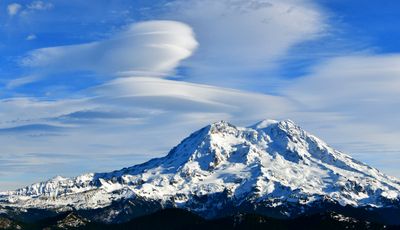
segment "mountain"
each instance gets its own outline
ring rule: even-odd
[[[0,211],[20,220],[33,221],[67,212],[74,211],[87,220],[106,223],[120,223],[167,208],[185,209],[207,219],[214,219],[244,213],[254,214],[283,219],[293,218],[328,211],[334,211],[357,217],[366,217],[370,221],[394,224],[400,224],[399,218],[393,218],[400,215],[400,181],[356,160],[345,154],[334,149],[321,140],[305,131],[290,120],[281,121],[265,120],[246,128],[235,126],[224,121],[211,124],[193,133],[170,151],[165,157],[153,159],[143,164],[107,173],[91,173],[72,178],[56,177],[48,181],[34,184],[20,189],[0,193]]]

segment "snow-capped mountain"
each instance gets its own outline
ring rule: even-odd
[[[56,212],[75,210],[83,211],[96,210],[95,219],[107,222],[116,221],[124,213],[128,213],[132,216],[148,213],[167,207],[176,207],[186,209],[207,218],[217,217],[236,212],[251,212],[279,216],[295,216],[326,204],[358,208],[399,208],[400,192],[400,180],[390,177],[367,165],[357,161],[345,154],[332,148],[321,140],[305,131],[289,120],[281,121],[266,120],[246,128],[238,127],[223,121],[211,124],[193,133],[170,151],[165,157],[154,159],[142,164],[108,173],[96,173],[86,174],[73,178],[56,177],[48,181],[34,184],[17,190],[0,193],[0,209],[7,210],[50,210]]]

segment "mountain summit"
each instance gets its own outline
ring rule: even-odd
[[[21,213],[21,210],[28,211],[64,212],[75,210],[87,218],[105,222],[121,222],[130,218],[154,212],[158,210],[171,207],[185,209],[207,218],[214,218],[237,213],[255,213],[283,218],[292,217],[329,208],[342,209],[340,208],[371,210],[399,209],[400,191],[400,181],[356,160],[345,154],[334,149],[321,140],[303,130],[292,121],[288,120],[281,121],[265,120],[246,128],[238,127],[224,121],[216,122],[193,133],[170,151],[165,157],[154,159],[142,164],[107,173],[91,173],[72,178],[56,177],[48,181],[34,184],[17,190],[0,193],[0,209],[10,213]]]

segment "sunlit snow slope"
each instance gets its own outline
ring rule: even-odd
[[[59,177],[13,191],[0,193],[0,206],[15,208],[36,208],[63,211],[73,209],[88,209],[103,208],[121,200],[136,199],[156,201],[161,205],[188,209],[206,217],[222,215],[217,210],[225,210],[230,207],[250,207],[256,210],[261,207],[298,206],[300,211],[323,201],[356,207],[366,206],[373,207],[386,207],[399,203],[400,185],[399,180],[385,175],[375,169],[353,159],[349,156],[332,148],[316,137],[306,132],[289,120],[281,121],[265,120],[247,128],[237,127],[223,121],[212,124],[197,131],[185,139],[168,153],[166,157],[151,160],[143,164],[108,173],[94,173],[82,175],[72,179]],[[287,215],[291,214],[289,209]]]

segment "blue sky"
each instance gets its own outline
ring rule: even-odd
[[[64,1],[4,1],[0,2],[0,160],[0,190],[15,188],[58,175],[71,176],[86,172],[111,170],[139,163],[154,157],[163,155],[189,133],[209,123],[223,119],[245,126],[266,118],[279,119],[291,119],[337,148],[391,175],[400,176],[400,145],[398,141],[400,134],[400,31],[398,27],[400,3],[393,0],[382,1],[340,0],[175,0]]]

